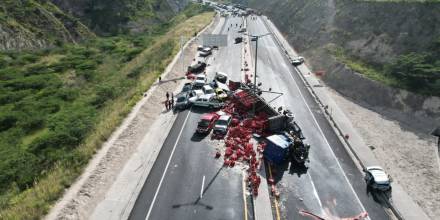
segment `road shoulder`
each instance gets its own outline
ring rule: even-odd
[[[310,70],[303,64],[302,67],[298,68],[299,74],[307,86],[312,95],[326,114],[326,117],[337,133],[342,136],[343,144],[354,157],[361,167],[372,165],[380,165],[380,164],[351,123],[347,117],[333,100],[327,93],[326,89],[321,85],[319,80],[314,75],[310,74]],[[393,183],[392,198],[392,206],[391,208],[398,218],[409,219],[430,219],[424,212],[403,189],[398,183]],[[270,21],[265,17],[263,18],[274,33],[279,42],[283,47],[287,56],[292,57],[296,57],[298,53],[296,53],[271,21]],[[349,134],[349,139],[345,138],[345,134]]]

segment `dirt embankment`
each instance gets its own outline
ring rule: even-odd
[[[420,96],[403,90],[390,88],[368,79],[348,69],[345,65],[338,62],[327,50],[328,46],[341,48],[347,53],[368,63],[386,64],[399,55],[409,52],[418,52],[426,50],[432,42],[440,36],[440,3],[359,1],[343,0],[294,0],[290,1],[282,0],[267,1],[259,0],[249,0],[249,5],[263,12],[273,21],[299,53],[305,56],[311,67],[315,70],[326,70],[326,76],[323,81],[335,90],[360,104],[383,114],[392,119],[397,120],[422,133],[428,133],[435,126],[440,125],[440,98]]]

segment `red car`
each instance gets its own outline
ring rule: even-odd
[[[214,113],[208,113],[203,115],[200,121],[198,122],[198,126],[196,132],[202,134],[208,134],[213,128],[216,121],[219,117],[220,116]]]

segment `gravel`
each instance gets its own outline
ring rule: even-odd
[[[440,165],[438,155],[437,140],[428,134],[420,132],[404,123],[386,118],[379,113],[360,106],[336,92],[329,89],[330,95],[350,120],[355,128],[363,138],[372,151],[375,156],[392,177],[394,182],[398,182],[426,213],[431,219],[437,219],[440,214]],[[404,122],[409,120],[406,118],[399,118]]]

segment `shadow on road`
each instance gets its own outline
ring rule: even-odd
[[[207,137],[207,134],[200,134],[196,132],[194,132],[190,140],[193,142],[199,142],[203,140],[203,139]]]
[[[291,175],[295,175],[295,174],[299,177],[301,177],[301,175],[306,174],[308,170],[308,168],[306,165],[297,163],[292,161],[287,161],[280,165],[271,164],[273,177],[275,183],[277,183],[282,180],[283,177],[285,173],[287,173]]]
[[[186,78],[184,77],[177,77],[179,78],[175,78],[166,80],[162,80],[154,83],[153,85],[160,85],[170,82],[175,82],[175,83],[180,80],[184,80]]]
[[[367,185],[366,190],[367,195],[372,197],[375,202],[379,204],[383,207],[387,208],[391,208],[390,200],[391,198],[391,190],[384,192],[379,191],[375,190],[370,186],[368,186]]]
[[[205,203],[201,202],[202,197],[200,196],[198,196],[195,201],[187,203],[177,204],[172,205],[173,210],[174,209],[183,207],[188,206],[199,206],[203,207],[208,210],[211,210],[215,208],[210,205],[204,204]],[[210,187],[218,176],[223,168],[223,166],[219,168],[219,169],[216,173],[211,179],[204,189],[203,188],[202,195],[203,195],[207,192]]]

